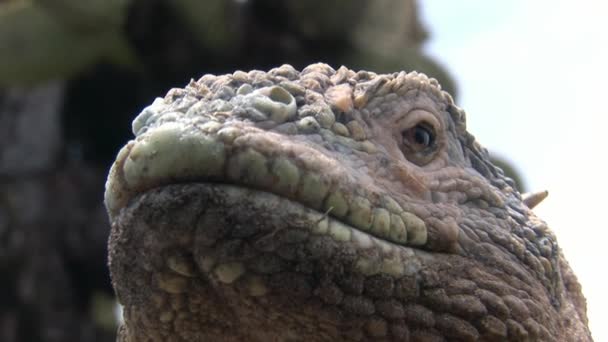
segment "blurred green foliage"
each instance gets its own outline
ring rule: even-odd
[[[213,50],[233,51],[236,46],[238,32],[236,32],[236,26],[231,24],[229,19],[231,14],[225,0],[207,0],[203,1],[197,0],[173,0],[172,5],[175,11],[189,29],[194,39],[202,46],[206,46]]]
[[[91,0],[83,1],[61,0],[40,0],[36,1],[15,1],[0,3],[0,86],[20,84],[32,84],[49,79],[68,78],[92,64],[104,59],[119,64],[134,64],[133,54],[122,32],[128,0]]]
[[[247,57],[243,52],[251,52],[251,62],[262,64],[267,60],[269,64],[290,63],[300,67],[314,61],[324,61],[338,67],[341,63],[353,68],[370,69],[385,72],[416,69],[439,79],[448,91],[455,92],[452,80],[442,67],[421,53],[420,46],[428,35],[418,20],[415,2],[410,0],[386,0],[375,2],[360,0],[312,0],[306,1],[240,0],[189,0],[155,1],[119,0],[13,0],[0,3],[0,86],[20,84],[33,84],[50,79],[69,79],[101,61],[150,73],[148,51],[142,50],[137,35],[143,32],[153,32],[157,37],[148,35],[144,38],[151,42],[162,39],[154,26],[162,25],[153,19],[136,23],[147,27],[135,27],[128,22],[129,17],[139,18],[162,6],[167,23],[171,21],[182,28],[166,30],[161,34],[175,35],[176,44],[185,39],[176,34],[186,34],[195,46],[172,46],[165,41],[153,47],[160,50],[176,48],[171,54],[161,55],[164,61],[179,58],[180,53],[201,54],[211,66],[223,63],[237,65]],[[246,68],[256,66],[242,65]]]
[[[89,315],[91,315],[93,321],[100,327],[109,332],[115,332],[118,326],[118,320],[116,315],[118,303],[114,297],[104,292],[98,291],[92,295]]]

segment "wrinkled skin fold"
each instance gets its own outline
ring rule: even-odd
[[[112,223],[108,257],[114,286],[124,310],[125,323],[119,330],[119,341],[399,341],[590,341],[584,300],[577,280],[561,253],[555,235],[528,208],[510,180],[490,162],[487,153],[466,130],[465,115],[435,81],[415,72],[384,75],[314,64],[299,72],[287,65],[268,71],[237,72],[221,76],[206,75],[182,89],[174,89],[142,111],[133,123],[134,138],[121,149],[108,177],[105,201]]]

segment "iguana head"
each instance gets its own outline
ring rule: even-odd
[[[466,130],[465,115],[435,80],[414,72],[384,75],[314,64],[299,72],[287,65],[266,72],[252,71],[220,76],[206,75],[182,89],[174,89],[142,111],[132,124],[135,137],[120,152],[107,180],[105,201],[114,227],[110,241],[110,266],[119,299],[125,308],[124,340],[277,340],[477,340],[552,340],[569,332],[588,338],[582,298],[552,233],[530,210],[510,180],[490,162],[487,153]]]

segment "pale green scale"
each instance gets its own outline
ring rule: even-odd
[[[358,247],[362,249],[366,249],[371,247],[374,245],[372,241],[372,237],[368,234],[360,231],[356,229],[355,228],[352,232],[352,240]]]
[[[375,144],[371,142],[368,140],[367,140],[360,143],[357,149],[365,152],[369,154],[376,153],[378,150]]]
[[[356,196],[351,203],[350,209],[348,217],[348,221],[357,228],[365,231],[369,230],[372,224],[372,211],[370,202],[366,199],[360,196]]]
[[[374,275],[380,273],[382,265],[376,260],[363,256],[361,256],[355,263],[355,267],[357,271],[365,276],[369,276]]]
[[[250,94],[252,96],[251,103],[253,107],[266,115],[271,120],[277,123],[282,123],[295,116],[297,108],[295,99],[291,94],[281,87],[273,86],[273,87],[260,89]]]
[[[241,130],[235,127],[232,127],[228,126],[230,127],[225,127],[216,132],[219,139],[223,142],[227,144],[232,144],[232,143],[236,138],[242,134]]]
[[[239,262],[231,262],[227,263],[221,264],[215,268],[214,272],[217,277],[217,279],[223,283],[230,284],[239,278],[245,271],[243,264]]]
[[[189,285],[189,279],[185,277],[180,276],[166,273],[160,273],[156,276],[156,280],[158,287],[168,293],[175,294],[185,293]]]
[[[312,117],[304,117],[297,122],[296,125],[299,133],[304,134],[311,134],[317,132],[320,128],[320,126],[316,119]]]
[[[290,81],[282,81],[279,85],[279,86],[287,91],[293,96],[304,96],[306,92],[306,89],[302,86],[294,82]]]
[[[225,160],[225,149],[223,144],[203,134],[192,134],[182,135],[183,129],[181,124],[170,123],[147,132],[132,148],[124,164],[123,169],[125,179],[128,184],[133,187],[152,181],[174,177],[186,177],[191,176],[202,177],[221,176]]]
[[[360,148],[361,146],[361,142],[355,140],[347,136],[341,136],[337,135],[339,136],[335,136],[333,142],[349,148],[355,150]]]
[[[174,314],[173,311],[164,311],[166,312],[161,312],[161,314],[159,316],[159,320],[163,323],[168,323],[172,322],[174,318]]]
[[[350,132],[349,134],[348,128],[343,124],[338,122],[336,122],[332,125],[331,129],[333,132],[339,135],[344,136],[349,136]]]
[[[265,295],[268,291],[269,290],[265,284],[264,280],[261,277],[257,276],[251,276],[245,279],[245,285],[250,296],[257,297]]]
[[[384,255],[390,254],[390,253],[394,251],[395,245],[390,242],[386,240],[382,239],[376,239],[376,244],[377,248],[379,248]]]
[[[217,121],[210,120],[199,126],[199,129],[204,132],[211,134],[215,133],[223,127],[223,124]]]
[[[325,181],[321,175],[314,173],[308,172],[302,175],[297,198],[301,201],[310,206],[314,208],[320,208],[327,193],[329,189],[329,185],[326,180]]]
[[[404,265],[403,261],[398,258],[386,258],[382,259],[381,272],[392,276],[396,278],[403,276],[404,272]]]
[[[279,157],[273,161],[271,168],[271,174],[275,176],[276,181],[274,182],[273,189],[280,193],[289,195],[293,194],[296,190],[300,179],[300,172],[298,168],[288,159],[283,157]]]
[[[329,233],[335,240],[343,242],[350,241],[351,237],[351,228],[345,225],[340,222],[335,220],[331,220],[329,226]]]
[[[419,218],[413,214],[406,212],[402,212],[401,217],[406,227],[408,234],[408,244],[417,246],[424,245],[427,241],[427,229],[425,223]]]
[[[156,98],[152,104],[143,109],[141,113],[133,120],[132,125],[132,131],[135,136],[139,135],[140,130],[146,126],[150,117],[156,115],[164,110],[166,106],[164,99],[160,98]]]
[[[396,214],[390,214],[390,231],[389,235],[390,240],[400,244],[405,244],[407,241],[407,236],[408,236],[405,224],[400,216]]]
[[[349,131],[349,135],[354,139],[358,141],[360,141],[365,140],[366,136],[365,132],[363,128],[357,121],[353,120],[346,124],[346,128],[347,127]]]
[[[330,213],[332,216],[340,218],[344,217],[347,213],[349,208],[347,201],[343,195],[340,191],[335,191],[330,193],[325,200],[324,206],[324,210]]]
[[[389,236],[390,228],[390,214],[387,209],[381,208],[374,208],[372,212],[373,219],[371,231],[376,235],[383,238],[387,238]]]
[[[200,176],[204,177],[213,176],[218,176],[222,174],[226,157],[225,147],[223,143],[219,142],[208,136],[204,135],[193,134],[182,138],[181,146],[179,147],[183,153],[181,162],[187,164],[191,163],[194,165],[193,170],[193,176]],[[185,162],[184,159],[189,159],[189,162]]]
[[[403,210],[399,204],[391,197],[385,195],[381,197],[381,207],[385,208],[392,213],[399,214],[403,211]]]
[[[261,186],[267,184],[270,180],[269,172],[267,166],[267,158],[260,153],[252,149],[247,149],[242,151],[231,157],[228,163],[227,173],[230,178],[234,180],[240,180],[250,184]]]
[[[179,274],[183,276],[189,277],[193,277],[195,273],[193,263],[188,259],[180,255],[170,255],[167,260],[167,265],[170,269]]]
[[[328,129],[332,127],[332,126],[335,122],[335,116],[329,107],[329,106],[320,107],[318,112],[315,115],[316,120],[318,121],[321,126],[322,127]]]
[[[252,92],[253,90],[252,86],[249,84],[242,84],[237,90],[236,94],[239,95],[246,95]]]
[[[121,191],[117,190],[120,186],[118,181],[119,177],[119,173],[124,175],[125,171],[124,165],[120,166],[118,163],[114,163],[110,169],[110,173],[105,185],[106,190],[104,196],[104,201],[110,212],[114,212],[118,209],[119,203],[124,196]],[[135,142],[131,141],[125,146],[120,150],[117,156],[117,160],[126,160],[134,143]]]
[[[317,234],[322,235],[327,233],[329,228],[329,217],[325,217],[318,221],[316,225],[312,227],[311,231],[315,234]]]

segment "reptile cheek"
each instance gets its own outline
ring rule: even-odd
[[[458,242],[460,229],[455,218],[448,216],[441,219],[429,216],[427,217],[420,215],[420,219],[424,221],[426,228],[426,234],[427,238],[423,248],[432,251],[457,253],[459,250]],[[393,165],[389,171],[396,179],[399,183],[402,193],[406,193],[415,199],[426,200],[431,200],[432,196],[431,192],[427,184],[428,180],[427,177],[418,175],[410,168],[400,165]]]
[[[430,192],[424,181],[423,177],[418,177],[405,167],[401,166],[395,166],[392,171],[396,176],[399,181],[403,184],[404,188],[412,192],[416,197],[425,198],[430,198]]]
[[[445,217],[441,220],[436,218],[431,217],[426,220],[428,229],[428,241],[425,247],[433,251],[454,252],[459,252],[458,244],[460,232],[460,229],[455,219],[451,217]]]

